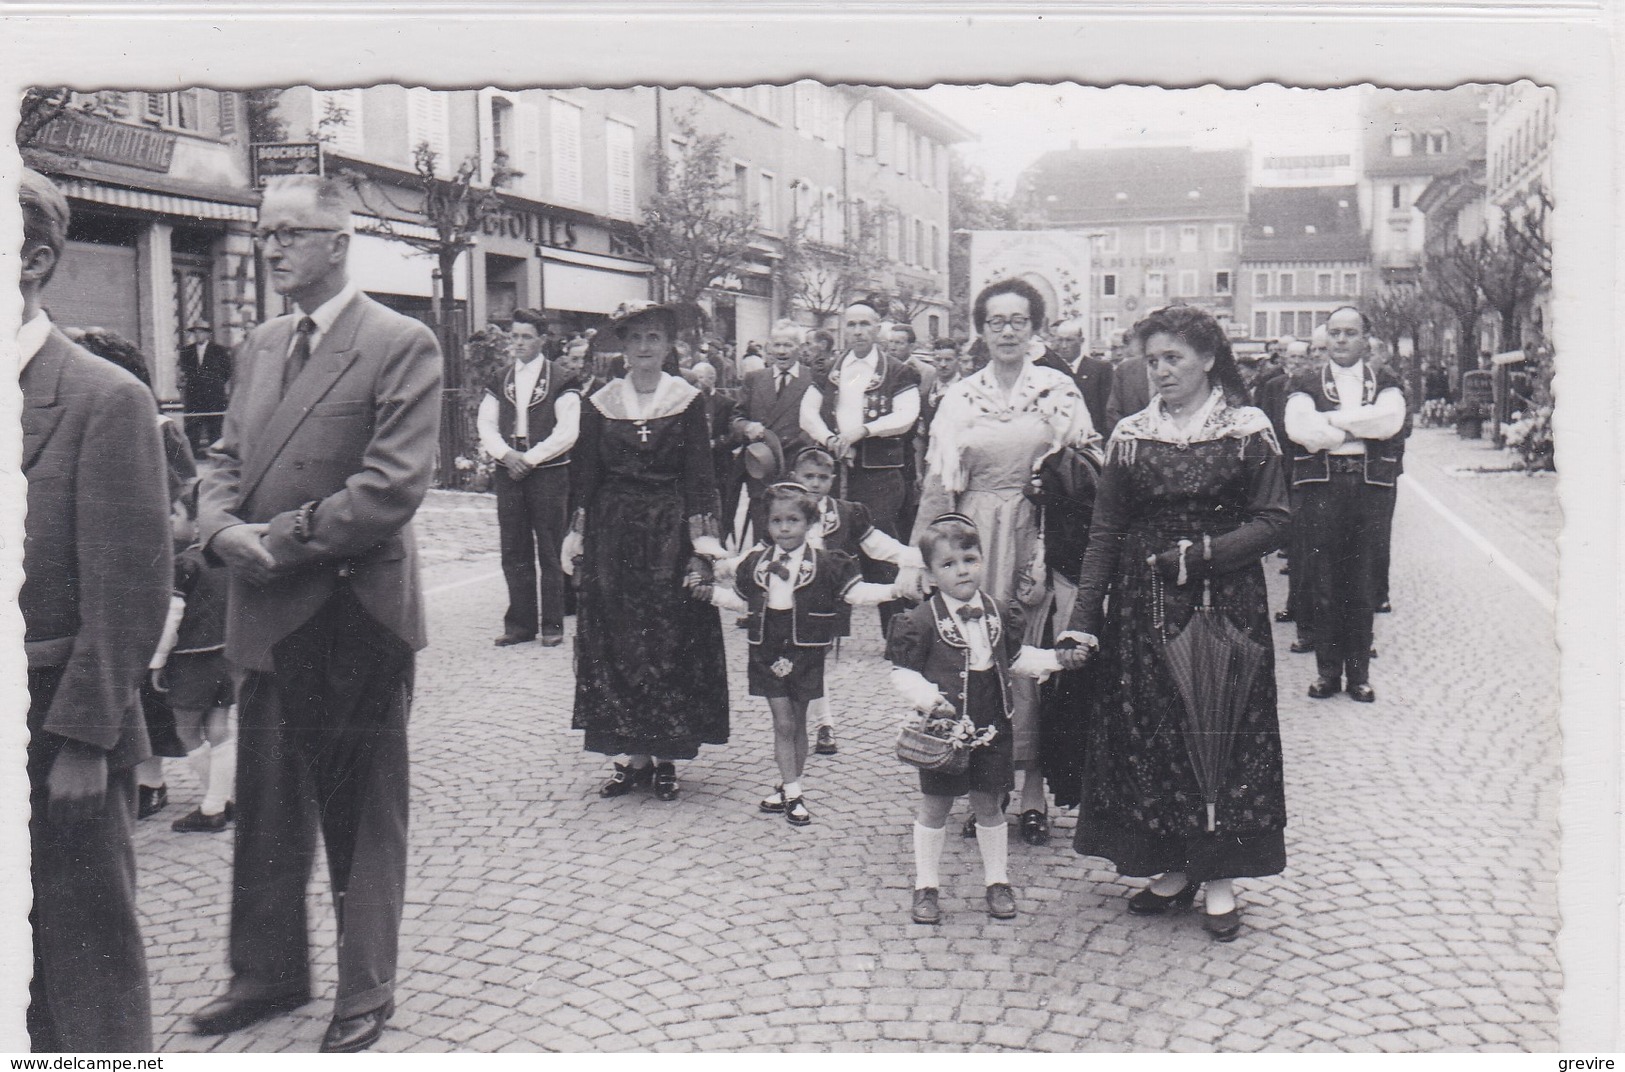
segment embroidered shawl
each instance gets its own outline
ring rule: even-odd
[[[1280,448],[1270,421],[1263,411],[1251,406],[1233,406],[1225,399],[1222,387],[1214,386],[1207,399],[1185,427],[1179,427],[1168,412],[1160,395],[1154,396],[1150,404],[1142,410],[1123,419],[1114,429],[1107,451],[1108,460],[1120,459],[1132,465],[1139,441],[1161,442],[1184,446],[1228,438],[1242,442],[1248,437],[1260,434],[1273,453],[1280,454]]]
[[[991,364],[973,375],[960,379],[949,387],[933,420],[928,455],[928,469],[950,493],[964,492],[966,476],[962,462],[965,433],[972,424],[1004,420],[1027,414],[1037,414],[1050,431],[1050,443],[1034,464],[1035,470],[1044,459],[1066,445],[1082,449],[1097,447],[1100,438],[1074,381],[1061,371],[1033,364],[1031,353],[1008,397],[998,383]]]

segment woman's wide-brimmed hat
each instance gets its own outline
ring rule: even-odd
[[[668,334],[674,337],[686,329],[706,330],[707,319],[703,309],[691,303],[662,303],[649,300],[622,302],[611,315],[609,326],[618,337],[624,337],[625,328],[634,321],[647,317],[658,317],[664,322]]]
[[[742,456],[746,472],[754,481],[771,482],[784,470],[784,457],[780,438],[771,430],[764,430],[763,439],[746,445],[742,452]]]

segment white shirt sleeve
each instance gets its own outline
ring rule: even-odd
[[[800,402],[799,421],[801,429],[815,444],[822,445],[834,434],[825,423],[821,414],[823,399],[822,388],[810,385]]]
[[[499,403],[496,397],[487,391],[481,399],[476,421],[479,445],[494,460],[501,461],[510,448],[503,439],[499,430]]]
[[[1288,437],[1311,453],[1330,450],[1342,445],[1349,438],[1341,430],[1331,425],[1325,414],[1316,409],[1312,399],[1306,393],[1298,392],[1289,396],[1284,409],[1284,424]]]
[[[538,465],[554,460],[571,449],[578,438],[581,407],[580,394],[570,390],[556,399],[554,403],[556,422],[553,432],[545,439],[531,447],[524,456],[532,465]]]
[[[938,702],[947,703],[946,699],[936,686],[915,670],[894,666],[890,672],[890,680],[893,686],[912,707],[921,712],[930,711]]]
[[[740,613],[748,611],[748,603],[732,589],[716,582],[712,587],[710,602],[715,607]]]
[[[850,586],[842,597],[848,604],[855,606],[877,606],[895,598],[893,585],[861,581]]]
[[[1387,439],[1395,435],[1402,429],[1406,411],[1403,393],[1398,388],[1388,387],[1381,391],[1372,404],[1334,411],[1327,414],[1327,423],[1355,437],[1365,439]]]
[[[905,544],[876,527],[871,529],[859,542],[859,548],[865,556],[873,560],[887,562],[903,568],[923,570],[925,565],[918,549]]]
[[[894,397],[892,412],[882,416],[864,425],[870,437],[896,435],[906,432],[913,427],[919,416],[920,406],[920,397],[918,388],[910,385]]]

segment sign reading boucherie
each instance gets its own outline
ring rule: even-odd
[[[168,172],[176,139],[176,134],[112,121],[96,116],[69,112],[56,116],[37,135],[34,147],[82,158],[86,158],[159,172]]]
[[[255,143],[250,146],[255,188],[264,186],[266,180],[274,176],[307,174],[320,175],[324,173],[321,145],[315,142],[305,143]]]

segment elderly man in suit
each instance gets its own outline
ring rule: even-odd
[[[192,1018],[199,1034],[227,1033],[309,1001],[311,984],[304,904],[319,826],[336,904],[338,980],[335,1012],[320,1046],[324,1052],[349,1052],[371,1046],[393,1010],[399,924],[404,897],[408,795],[407,719],[415,652],[426,644],[412,519],[430,484],[437,447],[442,361],[429,329],[365,297],[346,277],[352,217],[341,184],[312,175],[273,179],[266,189],[256,233],[274,289],[292,299],[297,311],[262,324],[241,347],[242,371],[201,494],[199,535],[207,554],[231,569],[225,654],[243,672],[230,950],[231,986]]]
[[[1149,405],[1152,393],[1144,352],[1144,339],[1132,329],[1126,333],[1123,346],[1126,355],[1113,371],[1112,384],[1106,407],[1105,424],[1101,427],[1102,435],[1109,440],[1113,429],[1123,418],[1138,412]]]
[[[787,321],[781,321],[772,327],[767,352],[767,368],[746,374],[743,380],[737,414],[734,419],[734,433],[744,443],[761,442],[770,433],[778,439],[783,456],[788,460],[809,443],[800,426],[801,401],[812,379],[811,370],[799,361],[799,352],[805,333],[804,328]],[[759,506],[766,483],[745,475],[741,459],[740,471],[750,495],[753,527],[757,537],[766,536],[765,519]]]
[[[1084,352],[1084,322],[1078,318],[1056,322],[1051,331],[1052,346],[1034,363],[1066,373],[1078,388],[1096,428],[1106,428],[1108,402],[1112,393],[1114,376],[1112,364]]]
[[[34,1051],[143,1052],[153,1047],[148,980],[135,904],[135,766],[149,755],[147,732],[138,697],[140,683],[163,630],[173,580],[166,471],[153,396],[133,375],[69,342],[42,311],[41,292],[63,254],[69,220],[68,202],[44,176],[25,169],[19,186],[24,228],[20,280],[24,323],[18,335],[27,507],[21,592],[29,691],[27,764],[30,792],[33,964],[27,1025]]]
[[[202,452],[219,437],[223,423],[222,415],[227,403],[232,370],[231,351],[213,341],[212,327],[208,322],[198,321],[189,326],[190,343],[179,352],[179,369],[181,374],[186,430],[195,450]]]

